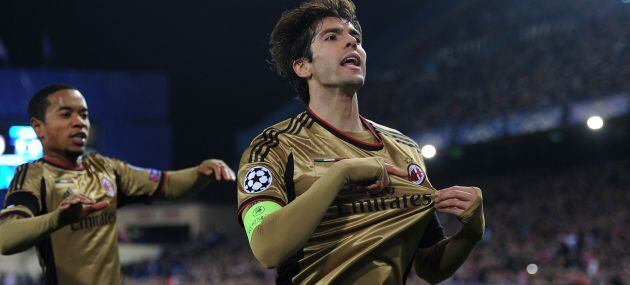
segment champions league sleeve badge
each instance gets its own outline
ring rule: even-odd
[[[257,166],[250,169],[245,176],[243,188],[246,193],[254,194],[259,193],[264,191],[271,185],[272,181],[272,176],[270,170],[263,166]]]
[[[425,177],[425,175],[422,169],[419,165],[415,164],[409,164],[408,169],[408,180],[413,183],[417,185],[419,185],[424,181]]]

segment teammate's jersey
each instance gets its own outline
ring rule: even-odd
[[[241,214],[248,206],[260,201],[272,201],[284,206],[298,198],[320,177],[324,175],[335,161],[347,158],[380,157],[400,168],[407,170],[409,177],[403,178],[390,175],[391,185],[378,194],[371,194],[354,186],[348,186],[341,190],[305,246],[296,254],[278,267],[278,284],[404,284],[417,248],[432,245],[445,237],[434,210],[433,195],[436,191],[428,180],[418,145],[414,141],[397,131],[361,118],[364,125],[370,130],[369,137],[361,140],[336,129],[308,109],[297,116],[268,128],[255,138],[243,155],[239,166],[238,185],[238,218],[241,223]]]
[[[90,154],[83,158],[82,169],[72,170],[55,165],[42,159],[18,167],[7,194],[4,208],[0,213],[0,218],[10,215],[29,217],[45,214],[55,210],[63,199],[73,194],[83,194],[98,201],[109,201],[110,206],[100,211],[92,213],[81,221],[68,225],[54,232],[36,245],[46,284],[120,284],[121,280],[117,241],[116,209],[129,203],[140,202],[149,203],[161,189],[163,175],[161,171],[133,167],[123,162],[96,154]]]

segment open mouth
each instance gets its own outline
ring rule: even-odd
[[[353,66],[360,67],[361,65],[361,60],[359,56],[353,54],[346,57],[341,61],[340,65],[345,66]]]
[[[83,132],[79,132],[70,136],[73,142],[79,145],[85,145],[87,138],[87,134]]]

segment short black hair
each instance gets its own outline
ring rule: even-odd
[[[28,108],[28,112],[29,118],[35,118],[41,121],[45,121],[45,116],[47,108],[51,105],[50,101],[47,99],[49,95],[61,90],[78,90],[73,86],[66,84],[57,83],[49,85],[40,90],[32,96],[29,102]]]
[[[310,100],[310,94],[308,89],[307,80],[298,76],[293,69],[293,62],[301,58],[305,58],[310,62],[312,58],[311,44],[316,30],[316,24],[326,17],[336,17],[347,21],[353,24],[361,35],[362,29],[356,16],[356,8],[354,4],[351,0],[313,0],[308,2],[303,3],[297,8],[283,13],[272,32],[269,41],[271,58],[269,61],[277,72],[283,77],[287,78],[298,93],[299,99],[307,105]]]

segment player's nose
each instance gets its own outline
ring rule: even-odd
[[[358,45],[358,41],[354,36],[350,35],[349,34],[346,38],[346,43],[345,47],[347,48],[351,48],[356,49]]]

